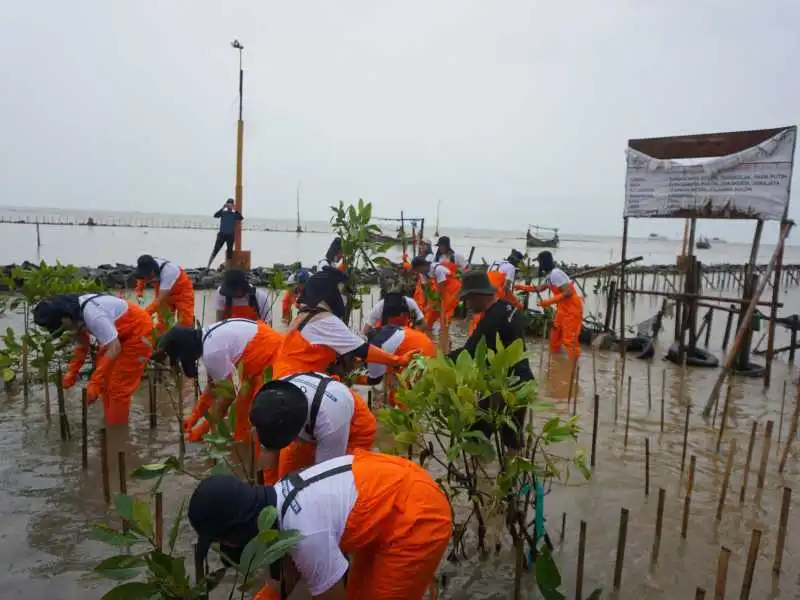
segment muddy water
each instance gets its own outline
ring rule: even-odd
[[[698,585],[713,593],[717,558],[722,545],[732,550],[727,597],[738,597],[751,529],[764,531],[751,594],[752,599],[800,598],[796,591],[800,573],[800,518],[793,498],[782,576],[776,584],[771,573],[783,485],[796,489],[800,471],[795,454],[791,454],[783,477],[777,474],[778,454],[786,440],[794,400],[791,384],[785,401],[783,427],[779,427],[784,382],[789,376],[789,366],[776,362],[771,388],[765,392],[761,380],[737,380],[732,390],[732,405],[720,456],[715,453],[716,430],[699,415],[719,370],[688,369],[682,397],[679,368],[660,358],[671,336],[665,334],[660,354],[651,364],[649,394],[646,362],[629,359],[624,370],[632,379],[628,442],[625,448],[626,384],[621,392],[615,424],[615,365],[619,355],[605,351],[597,353],[595,369],[600,400],[597,467],[591,482],[584,482],[575,474],[567,484],[556,485],[545,501],[548,531],[555,543],[568,597],[574,597],[579,522],[587,522],[585,597],[593,587],[604,587],[604,598],[692,599]],[[33,388],[27,401],[17,391],[0,397],[0,444],[3,460],[0,470],[0,558],[7,567],[0,575],[0,596],[25,600],[45,598],[99,598],[111,585],[90,575],[91,568],[112,551],[87,537],[92,522],[112,522],[102,497],[98,434],[102,415],[98,406],[90,411],[89,472],[81,470],[79,398],[76,391],[66,393],[73,441],[60,443],[54,402],[51,422],[45,416],[42,390]],[[164,396],[159,403],[157,429],[148,429],[146,389],[134,399],[130,426],[109,432],[112,490],[118,489],[117,451],[125,449],[128,469],[178,453],[178,426],[172,406]],[[458,565],[443,565],[449,581],[442,597],[474,600],[507,599],[513,586],[513,564],[505,550],[482,562],[473,557]],[[540,372],[540,393],[566,414],[571,365],[562,356],[549,357],[538,340],[531,340],[534,372]],[[686,540],[679,538],[684,495],[681,484],[682,445],[687,402],[692,402],[686,462],[695,454],[697,469]],[[592,355],[586,351],[580,362],[578,408],[586,428],[578,443],[590,451],[593,384]],[[612,583],[621,507],[631,511],[621,590],[614,594]],[[714,519],[728,445],[735,438],[739,445],[723,518],[718,526]],[[163,482],[167,524],[181,500],[191,492],[193,480],[174,475]],[[666,489],[664,532],[657,566],[649,566],[659,487]],[[764,425],[768,419],[775,423],[764,490],[756,493],[757,474],[762,453]],[[751,421],[760,422],[745,501],[738,503]],[[641,297],[626,306],[627,319],[634,324],[655,313],[659,303]],[[644,494],[644,438],[651,444],[651,484],[649,497]],[[710,347],[719,355],[724,319],[716,316]],[[785,314],[800,308],[798,290],[782,293]],[[146,493],[151,482],[128,481],[129,493]],[[660,430],[662,372],[666,374],[663,434]],[[589,295],[586,308],[598,313],[605,300]],[[193,536],[184,530],[179,541],[187,556]],[[198,469],[197,448],[188,447],[187,462]],[[534,598],[533,583],[525,580],[526,597]],[[453,336],[455,342],[464,338],[460,323]],[[564,536],[561,542],[562,513],[567,513]],[[568,454],[570,446],[556,450]]]

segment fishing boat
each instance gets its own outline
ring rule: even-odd
[[[702,237],[696,241],[696,248],[699,249],[710,249],[711,247],[711,241],[706,237]]]
[[[532,247],[557,248],[559,244],[558,229],[548,227],[533,225],[535,226],[529,226],[526,235],[526,247]]]

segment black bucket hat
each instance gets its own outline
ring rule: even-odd
[[[552,253],[549,251],[543,251],[538,254],[537,259],[539,266],[539,275],[540,277],[547,274],[555,268],[555,262]]]
[[[226,475],[216,475],[207,478],[200,482],[190,498],[187,513],[190,524],[198,535],[198,551],[202,558],[206,556],[212,543],[224,539],[227,544],[220,544],[222,552],[232,560],[238,562],[245,545],[258,534],[258,517],[264,508],[277,505],[277,496],[273,487],[260,485],[252,486],[234,476]]]
[[[523,253],[515,249],[512,249],[507,259],[508,262],[515,266],[519,264],[524,257]]]
[[[333,314],[340,318],[345,317],[345,306],[338,286],[347,282],[347,275],[336,269],[325,268],[311,276],[305,285],[298,299],[299,304],[312,308],[323,302],[327,304]]]
[[[33,313],[34,323],[52,334],[56,334],[63,329],[62,317],[69,317],[74,323],[83,319],[78,295],[58,295],[50,299],[40,301],[35,307]]]
[[[138,278],[144,278],[152,276],[158,271],[158,264],[152,255],[141,255],[137,260],[137,264],[135,272],[135,276]]]
[[[448,248],[452,247],[451,246],[451,240],[449,236],[440,236],[436,244],[436,246],[444,246]]]
[[[255,397],[250,411],[250,421],[257,431],[259,440],[262,446],[268,450],[279,450],[285,448],[298,437],[308,418],[309,410],[309,404],[306,394],[297,386],[289,382],[281,380],[274,380],[266,383],[259,391]]]
[[[492,285],[486,273],[482,272],[471,271],[464,274],[462,278],[462,284],[460,294],[461,299],[472,294],[482,295],[496,295],[496,290]]]
[[[202,336],[202,330],[190,327],[174,326],[158,340],[156,353],[164,353],[168,356],[173,367],[180,364],[182,372],[188,377],[196,378],[198,374],[198,361],[202,356],[203,351]]]
[[[231,298],[246,296],[253,289],[246,272],[239,269],[231,269],[224,272],[223,278],[220,288],[220,295]]]

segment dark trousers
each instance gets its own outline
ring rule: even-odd
[[[226,245],[226,257],[229,261],[232,258],[233,252],[234,234],[227,234],[220,232],[218,232],[211,256],[211,260],[212,262],[221,249],[223,245]]]

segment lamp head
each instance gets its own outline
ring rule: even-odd
[[[238,40],[239,39],[235,39],[231,42],[231,46],[236,49],[241,50],[243,50],[243,46],[241,44]]]

